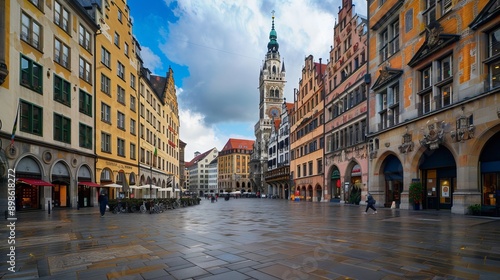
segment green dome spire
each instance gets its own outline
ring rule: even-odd
[[[277,41],[277,33],[275,29],[274,28],[274,9],[272,12],[272,28],[270,32],[269,37],[270,40],[267,46],[268,48],[268,52],[274,52],[272,53],[278,52],[279,46],[278,42]]]

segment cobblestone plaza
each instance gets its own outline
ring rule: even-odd
[[[6,257],[10,250],[8,242],[9,230],[7,226],[1,227],[1,279],[206,279],[467,279],[496,279],[500,273],[500,219],[452,214],[449,210],[434,210],[420,211],[380,208],[377,214],[363,215],[364,206],[346,205],[335,203],[313,203],[266,199],[231,199],[212,203],[208,200],[202,200],[200,205],[171,210],[158,214],[107,214],[101,218],[97,207],[81,209],[58,209],[51,212],[37,211],[18,213],[15,231],[15,273],[10,272]]]

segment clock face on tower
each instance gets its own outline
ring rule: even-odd
[[[274,118],[278,118],[280,114],[280,112],[278,108],[276,107],[270,107],[267,112],[267,113],[269,117],[269,118],[273,119]]]

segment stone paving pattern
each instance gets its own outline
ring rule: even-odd
[[[172,210],[159,214],[107,214],[101,219],[98,208],[56,209],[50,214],[44,211],[18,213],[16,228],[16,273],[7,271],[8,229],[5,225],[0,230],[2,238],[0,246],[0,279],[202,279],[206,280],[275,279],[500,279],[500,219],[450,214],[447,210],[418,211],[393,209],[378,209],[378,214],[363,215],[364,206],[323,203],[298,202],[255,198],[213,202],[202,200],[200,205]]]

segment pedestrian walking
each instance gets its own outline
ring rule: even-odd
[[[106,194],[105,191],[101,191],[100,195],[98,199],[100,210],[101,217],[103,217],[105,213],[108,203],[108,199]]]
[[[370,208],[375,212],[372,214],[376,214],[377,212],[376,208],[374,206],[376,202],[376,201],[369,192],[367,195],[367,201],[366,199],[367,204],[366,209],[364,213],[365,214],[367,214],[369,208]]]

